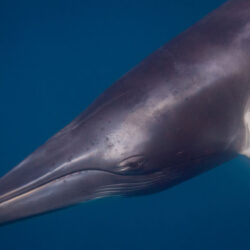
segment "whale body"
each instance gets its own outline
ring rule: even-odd
[[[249,126],[250,122],[250,0],[233,0],[226,3],[152,54],[110,87],[89,106],[84,112],[0,179],[0,223],[6,223],[58,209],[85,201],[110,196],[125,196],[142,195],[160,191],[189,179],[232,159],[240,154],[250,156]]]

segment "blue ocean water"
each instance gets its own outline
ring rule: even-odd
[[[202,1],[198,0],[140,0],[114,1],[110,0],[82,1],[78,0],[66,1],[52,0],[36,1],[0,0],[0,113],[1,117],[0,130],[0,175],[4,174],[55,133],[68,123],[91,103],[95,98],[122,75],[155,50],[221,4],[223,0]],[[154,195],[132,198],[115,198],[103,199],[16,223],[0,228],[0,250],[24,249],[28,250],[73,249],[80,250],[181,250],[185,249],[198,250],[250,250],[250,159],[238,158],[230,162],[173,188]]]

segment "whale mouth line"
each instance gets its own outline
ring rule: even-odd
[[[96,172],[101,172],[103,173],[116,174],[110,171],[97,169],[85,169],[83,170],[73,171],[55,178],[51,179],[36,186],[34,182],[34,185],[29,185],[29,183],[22,187],[13,190],[0,196],[0,206],[18,199],[20,199],[24,197],[42,189],[48,186],[57,182],[62,182],[67,180],[64,179],[71,177],[76,176],[83,173]]]
[[[35,180],[28,183],[18,188],[12,190],[2,195],[0,195],[0,206],[7,203],[25,196],[41,189],[57,182],[62,182],[67,180],[64,179],[71,177],[76,176],[80,174],[86,173],[105,173],[110,175],[123,177],[126,176],[124,173],[121,173],[113,171],[103,169],[93,168],[87,168],[85,169],[72,171],[64,174],[52,177],[53,173],[44,175]],[[211,153],[206,155],[189,160],[190,162],[194,162],[197,160],[203,160],[207,158]],[[145,176],[145,175],[149,176],[153,173],[147,173],[136,175],[139,176]],[[176,164],[176,166],[180,166],[184,163],[180,164]],[[49,179],[45,179],[47,176]],[[129,176],[132,177],[132,175]],[[1,177],[0,180],[1,182]]]

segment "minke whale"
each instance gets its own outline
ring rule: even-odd
[[[249,135],[250,115],[250,0],[230,0],[200,21],[149,56],[109,88],[100,96],[79,116],[0,179],[0,223],[3,224],[65,207],[82,202],[109,196],[130,196],[147,194],[163,190],[200,174],[240,155],[250,156],[250,139]]]

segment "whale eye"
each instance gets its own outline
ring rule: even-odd
[[[145,168],[146,159],[145,158],[143,155],[136,155],[129,157],[125,159],[118,164],[120,174],[121,173],[127,174],[142,173]]]

